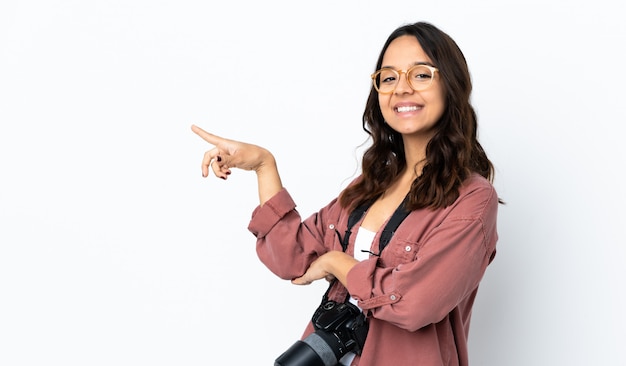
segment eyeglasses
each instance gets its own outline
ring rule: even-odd
[[[440,71],[436,68],[428,65],[416,65],[406,70],[397,70],[390,68],[383,68],[370,75],[374,86],[378,93],[385,94],[393,93],[398,85],[401,73],[405,74],[409,86],[416,91],[420,91],[429,87],[433,81],[435,72]]]

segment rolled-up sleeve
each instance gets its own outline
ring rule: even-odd
[[[258,257],[264,265],[280,278],[288,280],[301,276],[315,259],[327,251],[324,245],[324,238],[325,230],[323,226],[321,217],[328,211],[328,206],[304,220],[296,209],[296,205],[287,190],[283,189],[278,193],[253,211],[252,217],[248,227],[249,231],[256,236],[256,249]]]
[[[282,189],[262,206],[257,206],[253,212],[251,220],[248,226],[248,230],[255,236],[259,238],[265,237],[270,230],[286,215],[295,209],[296,205],[292,198],[286,190]]]

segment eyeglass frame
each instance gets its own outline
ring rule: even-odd
[[[393,68],[389,67],[385,67],[378,70],[374,72],[371,76],[372,83],[376,91],[380,94],[390,94],[394,93],[398,85],[401,74],[404,74],[406,80],[411,89],[415,91],[420,91],[424,90],[428,88],[432,85],[434,78],[435,72],[439,72],[439,69],[431,65],[423,64],[417,64],[412,66],[406,70],[397,70]],[[425,67],[431,71],[432,77],[429,84],[425,87],[420,89],[416,89],[413,85],[408,77],[409,72],[416,67]],[[396,72],[398,75],[398,81],[392,90],[388,92],[381,92],[378,87],[376,81],[376,77],[384,70],[390,70]]]

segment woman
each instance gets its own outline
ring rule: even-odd
[[[465,58],[455,42],[446,34],[431,24],[420,22],[397,28],[389,37],[380,53],[363,117],[363,127],[373,141],[362,158],[362,172],[338,197],[303,222],[290,195],[282,185],[273,155],[265,148],[215,136],[194,125],[192,130],[215,147],[205,153],[201,171],[206,178],[210,166],[218,177],[226,179],[232,168],[256,171],[260,203],[254,212],[248,228],[257,238],[257,251],[260,259],[273,273],[298,285],[305,285],[321,279],[332,281],[326,298],[341,304],[348,298],[366,315],[369,330],[364,344],[336,353],[340,364],[365,366],[436,365],[468,365],[467,340],[472,306],[485,270],[494,257],[497,238],[496,217],[499,200],[492,184],[494,171],[493,166],[477,140],[477,119],[469,100],[472,86]],[[305,341],[318,330],[310,322],[303,335]],[[360,206],[362,213],[353,217],[354,229],[348,228],[348,219]],[[399,221],[398,229],[384,230],[390,221]],[[404,208],[409,215],[404,218],[390,220]]]

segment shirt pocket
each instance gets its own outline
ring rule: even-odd
[[[394,267],[414,261],[418,258],[419,248],[421,247],[419,242],[402,239],[392,240],[383,251],[382,251],[379,262],[382,267]]]

